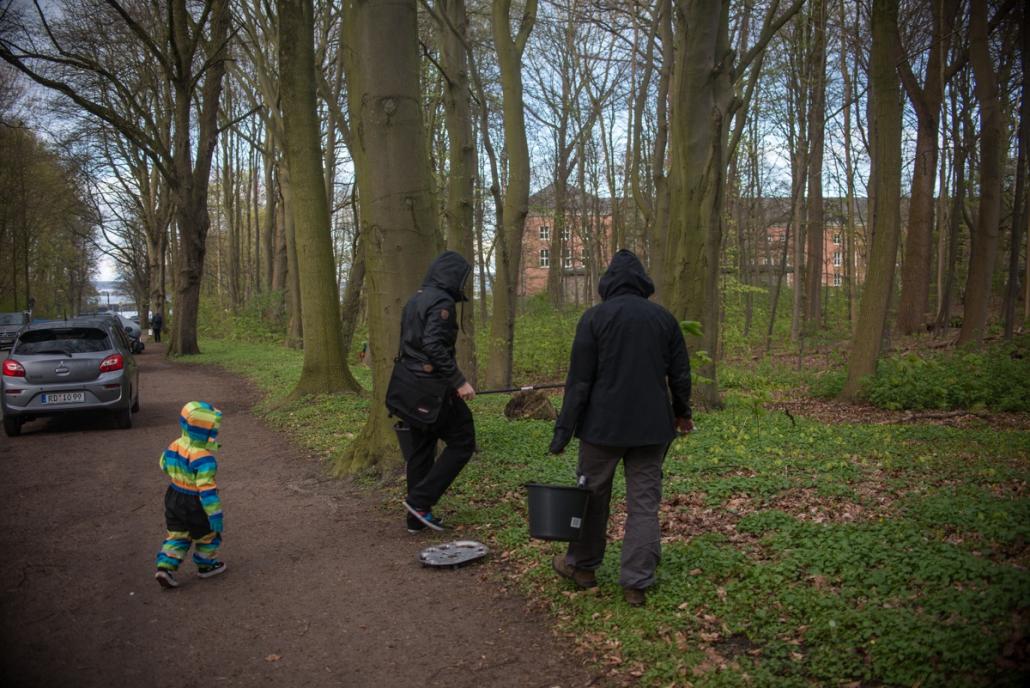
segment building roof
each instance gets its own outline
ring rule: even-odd
[[[580,207],[584,203],[591,209],[597,209],[604,214],[610,214],[612,203],[612,198],[602,198],[583,190],[572,184],[568,184],[566,188],[566,205],[568,210],[574,210]],[[555,208],[555,185],[551,183],[530,196],[528,202],[530,213],[551,213]]]

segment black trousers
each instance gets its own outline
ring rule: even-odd
[[[464,400],[455,396],[446,400],[436,423],[425,431],[399,422],[395,427],[406,463],[406,472],[408,493],[406,499],[409,505],[417,509],[430,511],[470,459],[475,450],[475,432],[472,414]],[[440,454],[436,455],[438,441],[443,441],[446,446]]]
[[[202,506],[198,496],[185,494],[168,485],[165,496],[165,516],[166,526],[169,531],[188,532],[191,538],[198,539],[210,533],[211,531],[207,515]]]
[[[660,528],[658,515],[661,499],[663,474],[662,468],[669,444],[625,448],[596,445],[580,440],[578,473],[587,478],[587,487],[591,492],[580,541],[569,544],[565,561],[578,569],[594,570],[600,567],[606,550],[608,521],[613,479],[618,463],[622,461],[625,473],[627,518],[624,532],[620,571],[620,585],[628,588],[645,589],[655,584],[656,570],[661,557]]]

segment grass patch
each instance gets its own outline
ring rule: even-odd
[[[481,397],[473,402],[480,451],[440,504],[450,521],[465,525],[458,535],[490,542],[505,574],[534,599],[540,600],[616,682],[648,686],[1019,686],[1028,678],[1027,628],[1030,623],[1030,499],[1030,438],[1026,433],[920,425],[823,424],[760,411],[764,393],[793,383],[791,375],[758,369],[728,376],[733,390],[724,411],[699,415],[697,433],[674,444],[667,459],[660,582],[643,610],[625,606],[618,592],[618,560],[625,490],[620,470],[613,499],[613,537],[596,592],[575,592],[551,573],[548,560],[562,545],[528,540],[523,482],[573,483],[575,444],[560,458],[546,455],[552,424],[534,421],[508,422],[501,413],[507,398]],[[195,362],[216,364],[252,378],[269,397],[256,408],[271,422],[326,459],[341,452],[365,419],[368,400],[328,396],[276,407],[300,374],[301,353],[268,345],[207,341]],[[528,379],[546,379],[565,366],[557,344],[518,361],[515,368]],[[576,321],[571,316],[538,337],[557,337]],[[355,374],[368,385],[368,370],[356,367]]]

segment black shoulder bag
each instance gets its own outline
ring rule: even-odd
[[[447,381],[431,376],[421,376],[406,364],[399,353],[394,360],[393,370],[386,394],[386,404],[391,416],[396,416],[415,428],[426,430],[437,421],[447,395],[451,390]]]

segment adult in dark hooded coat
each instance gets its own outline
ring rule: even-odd
[[[682,332],[675,317],[661,306],[648,300],[655,288],[638,258],[628,250],[618,251],[597,286],[603,302],[587,310],[580,319],[574,339],[562,410],[556,424],[549,451],[560,454],[574,435],[580,439],[578,470],[591,494],[580,542],[570,543],[566,555],[553,558],[554,570],[583,588],[596,586],[595,571],[603,562],[613,476],[620,459],[624,462],[628,513],[622,550],[620,580],[627,603],[643,605],[646,589],[653,585],[660,556],[660,531],[657,513],[661,499],[662,465],[669,445],[678,432],[690,432],[693,428],[690,405],[691,383],[689,360]]]
[[[442,406],[434,422],[427,426],[402,420],[395,425],[406,463],[407,493],[404,503],[407,513],[407,529],[414,533],[427,527],[444,531],[442,521],[432,514],[431,510],[468,461],[475,450],[475,432],[472,414],[465,402],[475,397],[475,392],[458,367],[455,357],[455,346],[460,320],[456,311],[456,302],[466,301],[465,286],[472,269],[466,259],[454,251],[445,251],[431,264],[420,288],[405,305],[402,315],[398,365],[404,366],[428,387],[444,389]],[[435,449],[440,439],[446,446],[437,458]],[[403,418],[405,414],[390,410]]]

